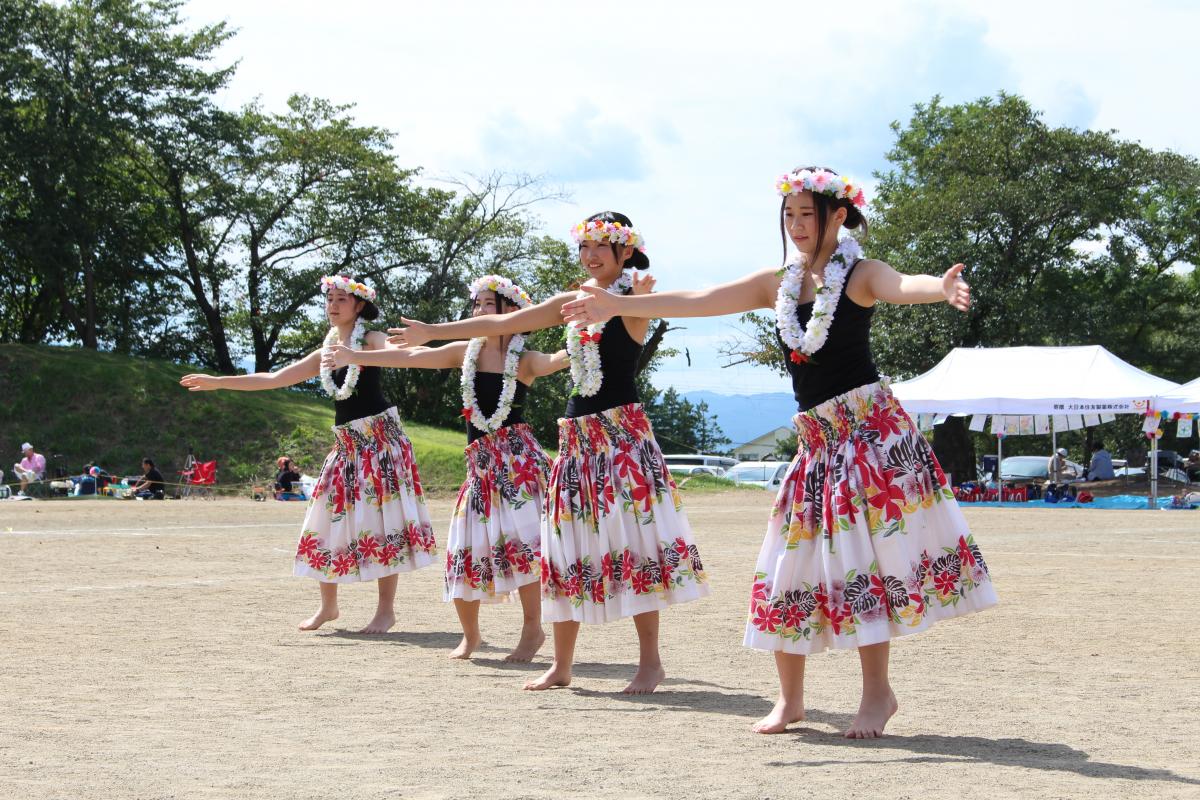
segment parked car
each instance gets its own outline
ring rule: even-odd
[[[1048,456],[1012,456],[1003,459],[1000,466],[1001,479],[1006,482],[1018,482],[1039,483],[1049,480],[1048,471]],[[1076,483],[1082,481],[1085,467],[1075,462],[1066,459],[1062,477],[1062,483]]]
[[[669,454],[663,456],[664,462],[671,473],[679,475],[688,475],[705,474],[720,477],[725,476],[726,470],[739,463],[737,459],[732,457],[701,454]]]
[[[776,492],[782,484],[790,462],[772,461],[751,461],[740,463],[728,470],[724,476],[737,483],[756,486]]]

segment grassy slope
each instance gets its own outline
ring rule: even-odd
[[[73,348],[0,344],[0,462],[9,481],[11,464],[20,459],[19,445],[28,439],[42,454],[64,454],[67,468],[77,473],[85,462],[96,461],[115,474],[139,474],[141,457],[153,457],[169,481],[182,466],[189,447],[203,460],[217,459],[221,484],[248,484],[274,475],[273,459],[287,453],[307,472],[315,475],[331,445],[332,402],[286,390],[259,392],[186,392],[177,380],[192,369],[178,364]],[[405,422],[425,486],[433,492],[455,491],[463,479],[464,432]],[[735,487],[728,481],[708,478],[689,480],[683,491],[719,491]]]
[[[273,475],[273,459],[284,452],[294,458],[304,471],[315,474],[329,449],[333,419],[332,402],[289,391],[189,393],[178,386],[178,379],[192,369],[177,364],[63,347],[0,345],[0,464],[7,466],[20,458],[19,445],[27,439],[43,454],[63,453],[69,470],[78,471],[84,462],[95,460],[115,474],[138,474],[143,455],[153,457],[168,479],[181,468],[190,445],[199,459],[218,461],[220,483],[246,483]],[[425,483],[432,489],[452,491],[463,479],[463,433],[416,424],[406,424]]]

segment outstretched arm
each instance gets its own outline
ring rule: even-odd
[[[459,321],[431,324],[401,317],[407,327],[389,328],[389,343],[402,346],[415,346],[438,340],[470,339],[480,337],[511,335],[562,325],[561,310],[563,304],[574,297],[574,293],[562,293],[540,303],[512,313],[487,315]]]
[[[580,287],[589,296],[570,301],[562,307],[565,322],[585,324],[607,321],[614,316],[645,318],[666,318],[716,316],[744,312],[761,308],[773,308],[779,280],[775,270],[765,269],[731,282],[700,290],[663,292],[650,294],[618,296],[590,286]]]
[[[180,384],[190,391],[206,391],[220,389],[243,391],[254,391],[286,387],[312,379],[320,373],[320,360],[321,350],[316,350],[299,361],[273,372],[231,376],[215,376],[204,374],[189,374],[180,379]]]
[[[322,364],[331,370],[354,364],[379,367],[441,369],[460,367],[467,346],[465,342],[454,342],[437,348],[405,348],[390,346],[373,350],[352,350],[342,345],[338,345],[323,351]]]
[[[872,259],[863,262],[858,269],[864,271],[865,287],[873,299],[896,304],[924,304],[944,301],[963,312],[970,309],[970,287],[961,277],[964,265],[956,264],[939,277],[928,275],[910,275],[901,273],[882,261]]]
[[[563,369],[569,365],[569,360],[565,350],[560,350],[552,354],[548,354],[535,351],[527,351],[523,353],[520,361],[518,378],[525,383],[531,383],[537,378],[546,376]]]

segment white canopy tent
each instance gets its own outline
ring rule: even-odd
[[[1200,377],[1190,382],[1179,386],[1175,389],[1164,393],[1154,399],[1154,410],[1176,413],[1200,413]]]
[[[1031,415],[1144,413],[1153,407],[1155,399],[1180,389],[1178,384],[1152,375],[1126,363],[1099,345],[1060,347],[955,348],[932,369],[917,377],[891,386],[897,398],[909,413]],[[1152,495],[1156,494],[1156,474],[1153,465],[1151,471]]]

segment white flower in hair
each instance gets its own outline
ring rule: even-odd
[[[802,364],[812,360],[812,356],[825,344],[850,266],[862,258],[862,250],[857,240],[847,237],[841,241],[825,267],[823,285],[817,289],[811,316],[807,327],[801,326],[797,314],[798,301],[802,288],[805,269],[803,254],[793,258],[784,268],[776,300],[776,324],[781,338],[790,350],[789,358],[793,363]]]

